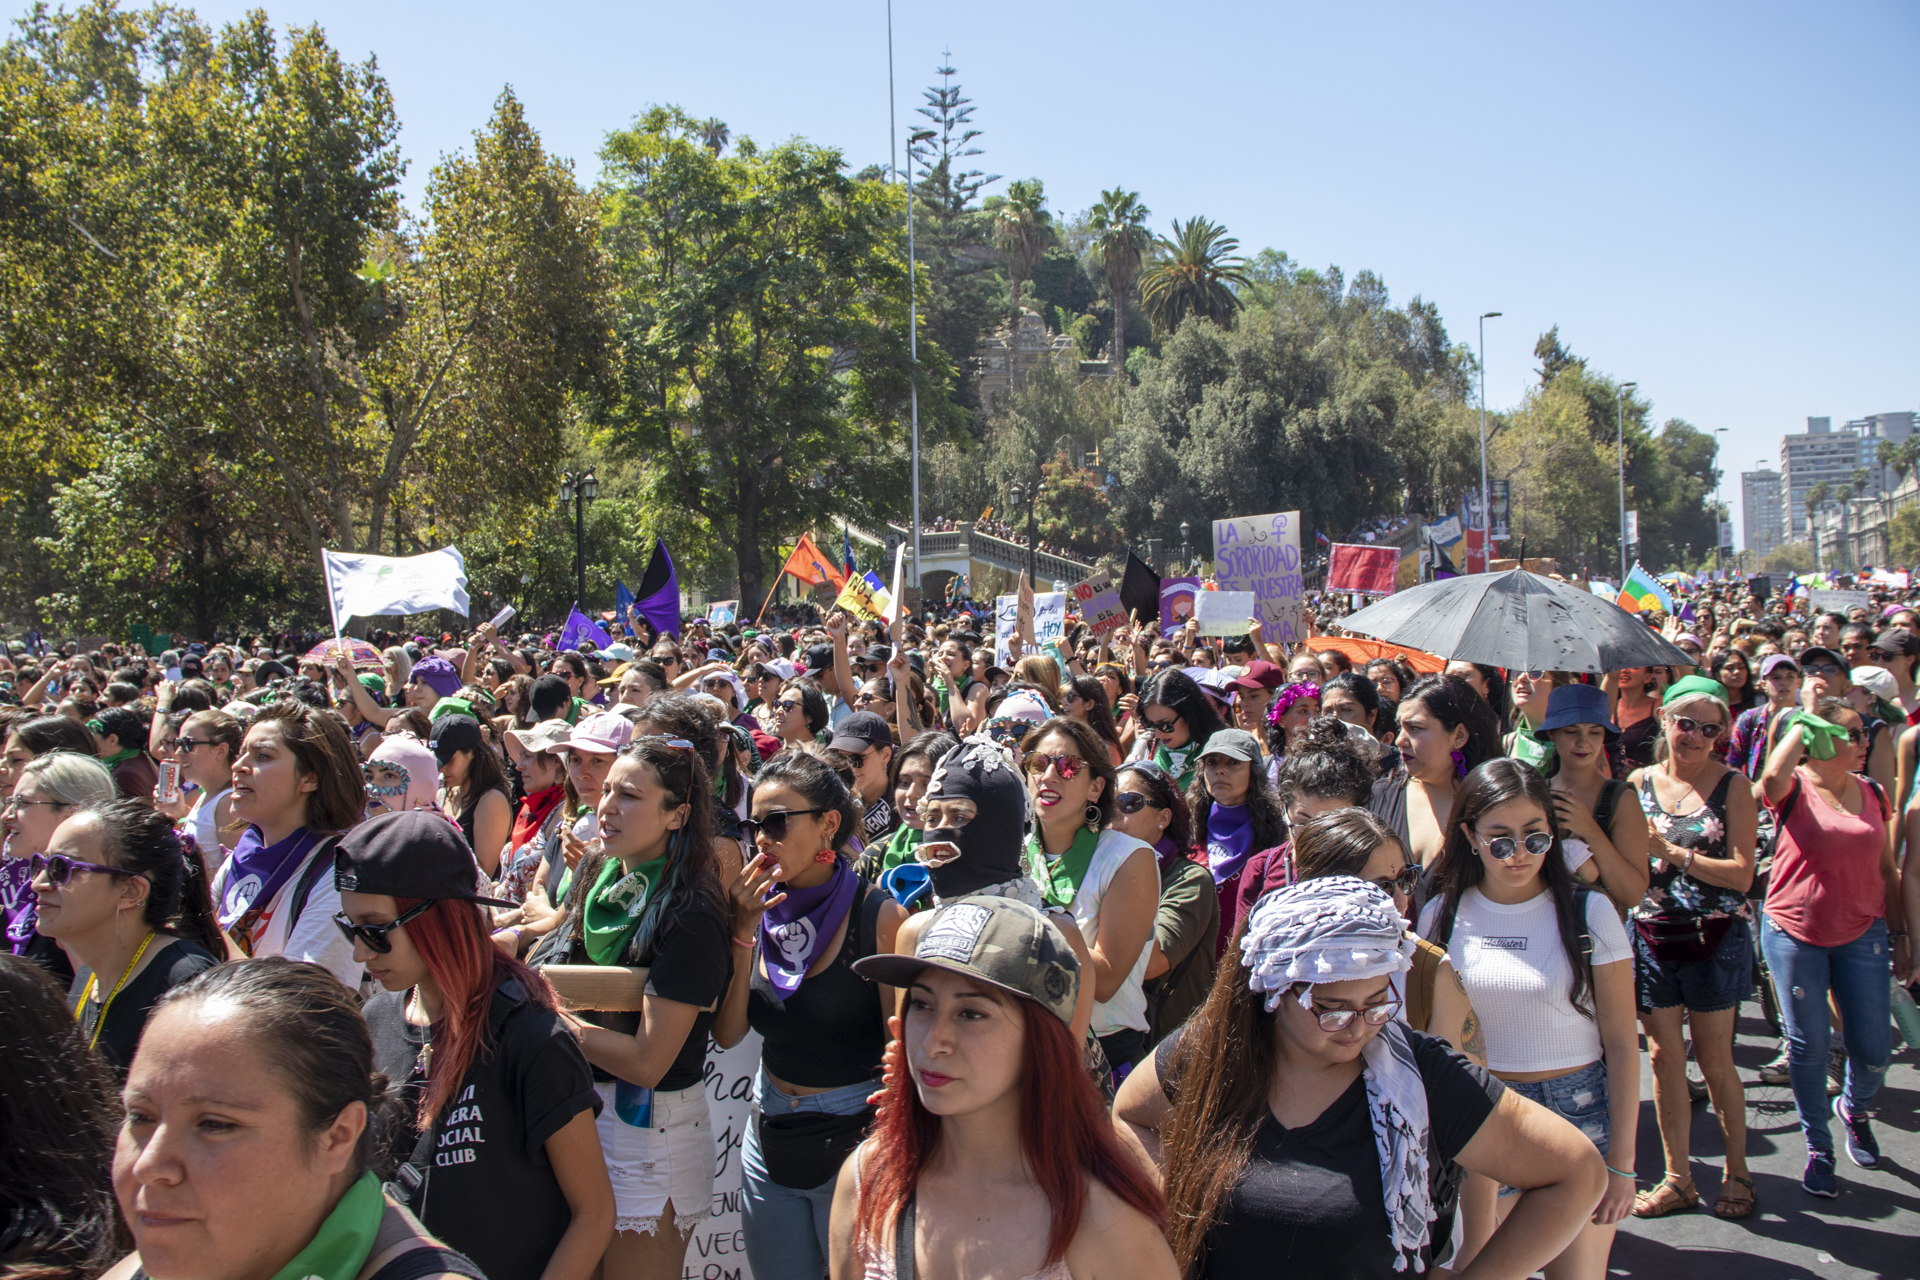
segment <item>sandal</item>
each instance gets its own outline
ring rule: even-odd
[[[1713,1210],[1714,1216],[1725,1219],[1741,1219],[1749,1216],[1753,1213],[1757,1203],[1757,1192],[1752,1179],[1729,1175],[1724,1178],[1721,1192]],[[1734,1189],[1736,1185],[1745,1188],[1745,1195],[1741,1196]]]
[[[1701,1198],[1690,1178],[1668,1173],[1653,1188],[1636,1196],[1632,1211],[1633,1216],[1641,1218],[1656,1218],[1697,1208]]]

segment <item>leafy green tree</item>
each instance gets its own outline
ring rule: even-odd
[[[1183,225],[1177,218],[1173,223],[1174,237],[1156,242],[1163,256],[1148,270],[1142,282],[1142,303],[1158,332],[1174,332],[1189,315],[1203,317],[1221,325],[1229,323],[1240,305],[1233,287],[1251,284],[1244,271],[1244,261],[1237,256],[1239,243],[1224,227],[1198,216]]]
[[[1811,572],[1817,567],[1814,554],[1808,542],[1792,542],[1778,546],[1762,560],[1760,567],[1763,571],[1797,574]],[[1914,534],[1920,534],[1920,511],[1910,510],[1897,514],[1894,535],[1897,558],[1902,531],[1899,525],[1899,516],[1912,514],[1916,517],[1913,528]]]
[[[944,429],[950,371],[937,349],[923,350],[918,368],[908,358],[906,272],[899,188],[846,177],[839,152],[796,140],[762,151],[748,138],[720,157],[701,145],[694,123],[675,108],[654,108],[630,128],[611,133],[602,151],[604,236],[617,278],[617,334],[626,359],[621,392],[598,413],[620,454],[658,463],[667,492],[705,523],[705,537],[736,552],[741,599],[759,599],[767,589],[768,551],[816,522],[846,518],[871,525],[896,513],[907,489],[901,425],[910,379],[919,374],[923,423]]]
[[[992,218],[994,244],[1000,251],[1008,273],[1010,288],[1009,324],[1018,325],[1021,308],[1021,291],[1036,265],[1051,243],[1051,214],[1044,208],[1044,185],[1037,179],[1017,180],[1009,184],[1007,197],[989,202],[988,211]]]
[[[1112,355],[1113,367],[1117,370],[1125,368],[1125,311],[1145,255],[1152,246],[1152,236],[1145,223],[1151,212],[1140,202],[1138,193],[1117,188],[1104,192],[1091,211],[1091,228],[1098,237],[1097,243],[1115,316]]]

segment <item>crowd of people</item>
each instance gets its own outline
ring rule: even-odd
[[[636,1280],[676,1277],[717,1192],[738,1192],[745,1254],[755,1280],[1303,1276],[1604,1276],[1619,1223],[1695,1209],[1743,1220],[1757,1209],[1734,1046],[1739,1005],[1756,994],[1781,1043],[1758,1080],[1790,1087],[1806,1146],[1805,1193],[1841,1194],[1834,1133],[1854,1166],[1879,1165],[1873,1106],[1890,1060],[1892,1009],[1913,974],[1905,920],[1920,909],[1920,872],[1902,874],[1920,746],[1920,612],[1887,600],[1848,618],[1712,587],[1662,628],[1693,664],[1592,673],[1510,670],[1404,652],[1362,658],[1321,636],[1291,647],[1133,625],[997,652],[966,613],[881,624],[836,615],[658,633],[640,616],[606,649],[477,630],[298,650],[251,642],[30,652],[0,658],[7,1053],[0,1055],[0,1273],[53,1277]],[[760,1054],[736,1186],[716,1186],[708,1060],[756,1035]],[[1644,1038],[1663,1168],[1636,1162]],[[1697,1097],[1709,1098],[1726,1157],[1710,1171],[1690,1151]]]

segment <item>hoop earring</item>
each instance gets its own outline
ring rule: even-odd
[[[1456,750],[1451,753],[1456,778],[1464,777],[1466,770],[1466,761],[1463,752]]]
[[[1096,803],[1089,802],[1085,811],[1085,825],[1097,831],[1100,829],[1102,814],[1100,807]]]

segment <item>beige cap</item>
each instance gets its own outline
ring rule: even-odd
[[[572,728],[565,719],[556,718],[540,722],[528,729],[508,729],[507,734],[525,751],[531,753],[547,752],[567,744],[572,734]]]

